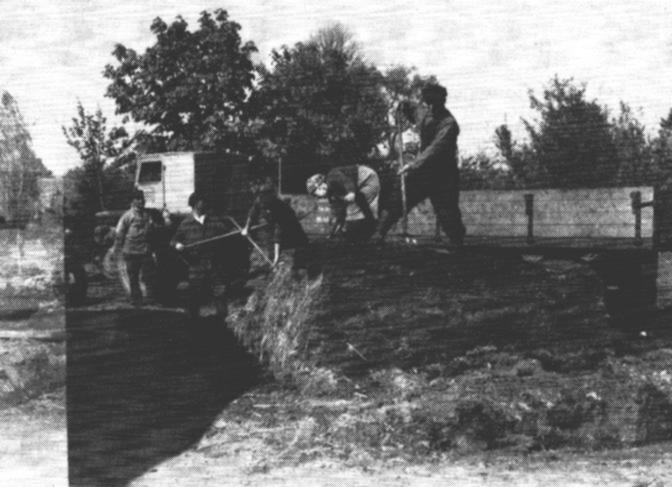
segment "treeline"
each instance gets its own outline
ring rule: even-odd
[[[32,147],[32,140],[15,99],[7,91],[0,91],[0,222],[9,221],[24,223],[36,214],[37,209],[36,205],[39,197],[38,178],[42,176],[49,176],[50,172],[45,167],[40,159],[36,157]]]
[[[649,136],[628,105],[621,101],[617,115],[612,115],[607,107],[586,98],[586,86],[576,84],[570,79],[560,79],[556,76],[543,91],[541,98],[529,92],[530,106],[538,113],[535,121],[522,120],[529,139],[525,141],[515,141],[508,125],[502,125],[495,130],[494,139],[499,155],[493,158],[481,153],[463,158],[462,167],[464,186],[476,189],[538,188],[543,187],[566,188],[654,185],[664,183],[672,174],[672,109],[666,118],[661,119],[656,136]]]
[[[256,45],[240,40],[240,25],[230,19],[226,11],[202,12],[196,29],[191,30],[180,16],[169,25],[158,17],[150,26],[156,41],[141,54],[120,44],[113,51],[115,62],[105,67],[103,75],[110,82],[105,93],[115,101],[117,114],[122,116],[125,127],[143,127],[135,131],[117,127],[109,130],[100,111],[90,114],[80,104],[71,126],[63,128],[68,142],[79,151],[83,164],[68,175],[69,208],[91,212],[119,207],[120,195],[131,188],[134,155],[141,152],[196,150],[235,151],[248,155],[255,172],[277,176],[281,166],[284,192],[302,192],[305,179],[311,173],[341,164],[378,162],[386,156],[378,150],[395,132],[395,108],[402,99],[417,105],[421,84],[436,78],[402,66],[383,72],[367,60],[347,29],[339,24],[328,26],[304,41],[272,51],[270,65],[255,64]],[[463,187],[471,188],[573,187],[651,184],[670,175],[672,113],[661,122],[658,136],[651,138],[624,102],[617,115],[585,96],[585,86],[555,77],[538,97],[531,91],[528,97],[539,118],[524,122],[529,140],[516,141],[505,124],[493,134],[499,154],[493,157],[483,153],[462,156]]]

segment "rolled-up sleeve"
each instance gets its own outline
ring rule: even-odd
[[[429,145],[409,164],[412,169],[418,169],[426,164],[434,161],[444,155],[449,151],[454,150],[459,132],[459,127],[454,119],[450,118],[442,121],[439,126],[436,135]]]
[[[129,224],[129,213],[124,213],[120,218],[115,229],[115,244],[120,248],[122,247],[125,241],[128,230]]]

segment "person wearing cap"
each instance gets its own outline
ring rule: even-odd
[[[459,246],[463,243],[465,231],[459,207],[459,173],[457,155],[457,140],[460,130],[457,122],[452,114],[445,106],[447,91],[443,86],[435,83],[429,83],[422,88],[422,101],[427,109],[425,114],[419,123],[420,141],[420,153],[412,160],[399,169],[399,175],[406,175],[406,190],[407,212],[427,198],[431,201],[441,227],[453,245]],[[384,239],[388,231],[399,219],[403,213],[401,192],[381,218],[377,232],[378,240]]]
[[[364,165],[352,165],[333,168],[325,175],[316,173],[307,180],[306,185],[308,193],[317,198],[328,199],[331,209],[334,223],[330,232],[330,238],[342,233],[347,241],[360,242],[368,240],[372,235],[376,227],[380,189],[380,183],[378,175],[374,169]]]
[[[200,314],[200,306],[213,299],[218,316],[226,316],[227,310],[225,273],[227,254],[227,239],[221,239],[203,243],[199,243],[230,232],[234,229],[232,224],[209,214],[206,198],[200,193],[194,192],[189,197],[188,204],[193,211],[181,221],[174,236],[171,241],[171,245],[182,255],[189,265],[188,274],[188,299],[187,310],[192,318],[198,318]]]
[[[143,269],[147,269],[151,261],[150,237],[154,226],[151,216],[145,209],[144,193],[137,189],[133,194],[130,209],[123,214],[119,220],[115,229],[115,242],[113,247],[115,254],[121,250],[129,280],[130,296],[132,305],[140,305],[142,301],[142,293],[140,285],[140,274]]]

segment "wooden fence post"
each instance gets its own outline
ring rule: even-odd
[[[534,209],[533,205],[534,201],[534,194],[530,193],[524,194],[525,202],[525,210],[527,217],[528,221],[527,228],[527,244],[534,244]]]

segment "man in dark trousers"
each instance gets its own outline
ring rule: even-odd
[[[123,214],[119,220],[115,230],[114,254],[121,250],[129,279],[131,304],[140,305],[142,301],[142,293],[140,285],[140,276],[141,270],[146,270],[151,262],[151,250],[150,245],[151,233],[154,227],[151,216],[145,209],[144,193],[137,189],[133,194],[130,209]]]
[[[442,85],[429,83],[422,90],[422,100],[428,110],[419,123],[420,139],[420,152],[417,157],[400,168],[399,175],[406,177],[406,190],[407,212],[429,197],[441,227],[453,245],[459,246],[463,243],[465,232],[459,207],[459,173],[457,155],[457,140],[459,133],[459,126],[450,111],[445,108],[447,92]],[[385,206],[377,232],[379,240],[383,240],[389,230],[403,214],[401,191],[397,190],[394,197]]]
[[[246,225],[242,232],[243,237],[247,235],[251,226],[260,226],[255,232],[255,238],[268,253],[273,255],[272,262],[274,266],[279,262],[281,251],[294,250],[294,268],[300,268],[305,267],[306,254],[309,241],[294,211],[289,204],[279,198],[274,184],[268,177],[264,182],[256,187],[253,192],[255,196],[254,202],[248,213]]]
[[[226,259],[232,257],[226,255],[226,239],[221,239],[199,244],[205,240],[226,234],[234,230],[233,225],[226,222],[208,213],[208,206],[204,197],[200,193],[196,192],[189,196],[188,204],[192,209],[192,213],[184,218],[180,224],[171,242],[174,248],[181,253],[189,265],[188,276],[189,285],[187,310],[192,318],[198,318],[200,314],[200,306],[213,299],[218,316],[226,316],[227,310],[225,265]]]
[[[375,231],[378,213],[378,203],[380,191],[380,183],[378,175],[374,169],[364,165],[352,165],[335,168],[329,171],[327,175],[317,174],[310,177],[306,183],[308,193],[318,198],[325,198],[329,200],[334,222],[330,235],[331,238],[342,232],[347,241],[359,242],[368,241]]]

